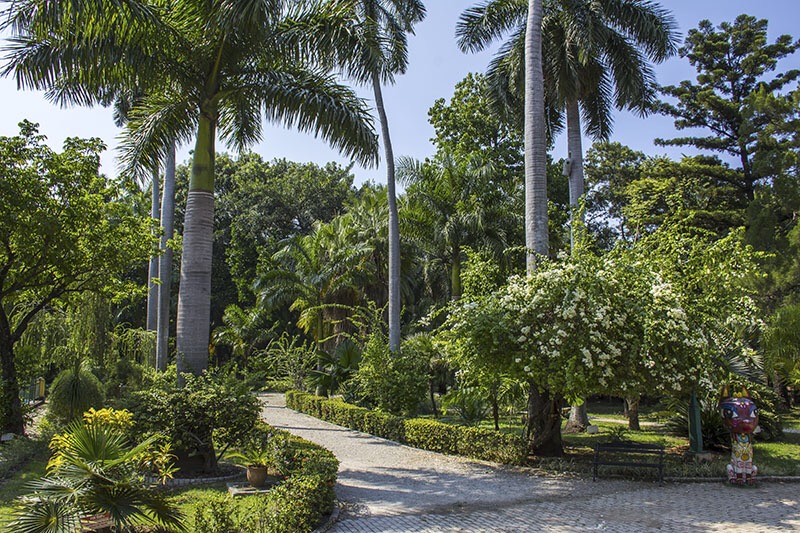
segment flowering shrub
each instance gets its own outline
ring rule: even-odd
[[[716,241],[667,227],[628,248],[622,246],[600,257],[584,249],[558,262],[541,260],[536,271],[526,277],[514,277],[491,294],[458,303],[436,339],[461,373],[506,372],[551,393],[572,398],[598,393],[623,395],[643,393],[683,394],[695,386],[710,392],[721,381],[726,368],[725,357],[735,353],[744,358],[753,356],[739,332],[757,323],[755,309],[746,284],[755,273],[755,253],[743,246],[737,233]]]

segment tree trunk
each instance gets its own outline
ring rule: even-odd
[[[560,409],[561,403],[560,399],[551,395],[549,391],[539,388],[531,381],[529,390],[528,411],[526,429],[529,446],[532,453],[541,456],[554,456],[559,457],[563,455],[563,445],[561,437],[561,418]]]
[[[179,372],[191,372],[198,375],[208,366],[210,314],[210,301],[214,208],[214,183],[215,127],[214,120],[201,111],[195,150],[193,155],[192,170],[185,214],[177,320],[177,363]]]
[[[568,157],[570,162],[569,185],[569,199],[571,211],[571,217],[575,216],[579,208],[579,202],[584,193],[585,186],[584,179],[580,113],[577,100],[567,101],[566,107],[567,123],[568,151]],[[570,235],[571,249],[574,253],[576,245],[574,232],[575,230],[574,220],[572,221]],[[581,216],[581,222],[583,222],[583,216]]]
[[[542,64],[542,32],[543,0],[529,0],[526,28],[525,57],[524,137],[525,155],[525,234],[527,251],[526,264],[528,271],[535,269],[536,254],[548,255],[549,249],[548,216],[546,172],[546,145],[544,84]]]
[[[433,416],[438,419],[438,408],[435,399],[435,385],[434,380],[431,379],[429,383],[429,391],[430,399],[432,407]]]
[[[2,395],[2,406],[0,406],[0,415],[5,410],[5,415],[2,421],[2,433],[11,432],[17,434],[24,434],[25,425],[22,406],[19,395],[19,387],[16,370],[11,329],[11,325],[4,309],[0,308],[0,366],[2,382],[0,388]]]
[[[627,415],[629,423],[629,430],[640,431],[639,410],[640,396],[636,396],[628,397],[625,400],[627,411]]]
[[[451,269],[451,300],[456,301],[460,299],[462,294],[461,273],[460,254],[460,250],[456,250],[453,255]]]
[[[161,208],[161,225],[163,229],[163,234],[160,245],[162,253],[159,259],[159,275],[160,283],[158,293],[158,313],[156,359],[156,368],[162,371],[166,369],[169,356],[169,331],[171,300],[172,261],[173,251],[167,244],[174,236],[175,186],[175,143],[172,143],[168,150],[165,162],[165,169],[163,198]]]
[[[158,299],[158,285],[155,280],[159,277],[159,257],[152,254],[149,260],[148,279],[148,290],[146,320],[146,327],[147,331],[156,331],[157,327]],[[158,170],[154,170],[151,182],[151,218],[158,221],[160,208],[159,202],[160,194],[160,182]]]
[[[585,401],[579,405],[572,405],[570,411],[570,415],[564,430],[565,433],[580,433],[585,431],[589,424],[589,421],[587,411],[586,403]]]
[[[387,172],[387,194],[389,211],[388,244],[388,301],[389,350],[393,353],[398,353],[400,349],[401,337],[400,314],[401,310],[400,289],[400,249],[399,218],[396,197],[394,156],[382,94],[380,80],[377,72],[373,72],[372,81],[375,101],[381,128],[381,134],[383,141]]]
[[[498,386],[496,383],[491,386],[491,398],[492,416],[494,424],[494,428],[497,432],[500,430],[499,423],[499,409],[498,390]]]

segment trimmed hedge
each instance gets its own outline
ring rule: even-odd
[[[527,445],[522,437],[481,428],[452,425],[428,419],[408,419],[367,409],[346,403],[340,399],[330,399],[298,391],[287,391],[286,396],[287,407],[339,425],[399,442],[418,448],[441,453],[464,456],[508,464],[523,464],[527,457]]]
[[[263,496],[252,496],[239,500],[223,497],[201,502],[196,509],[194,520],[194,530],[206,533],[292,533],[314,530],[324,515],[332,512],[335,496],[334,488],[340,463],[329,450],[282,430],[271,428],[272,433],[287,434],[293,454],[288,478]]]

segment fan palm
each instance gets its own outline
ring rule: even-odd
[[[651,62],[662,62],[677,50],[676,24],[670,13],[649,0],[596,1],[580,0],[551,0],[545,3],[542,23],[543,55],[546,101],[553,111],[567,115],[568,171],[570,190],[570,205],[576,206],[584,191],[583,162],[581,136],[581,115],[586,120],[586,132],[598,141],[608,139],[612,129],[612,107],[628,109],[643,115],[650,109],[655,97],[655,79]],[[480,51],[507,31],[514,32],[489,65],[488,74],[494,101],[502,106],[519,109],[526,29],[525,24],[527,2],[520,0],[490,0],[464,12],[458,25],[457,33],[462,51]]]
[[[328,74],[327,68],[334,60],[343,61],[341,50],[351,51],[352,14],[348,2],[300,2],[285,0],[209,1],[189,0],[165,5],[135,0],[115,0],[109,3],[80,0],[64,4],[40,0],[25,0],[12,4],[8,25],[15,31],[5,72],[14,72],[20,86],[46,90],[55,101],[92,103],[121,86],[142,88],[145,95],[132,109],[123,144],[123,161],[129,169],[151,166],[164,157],[172,143],[196,139],[185,216],[178,316],[177,347],[181,369],[198,373],[208,364],[215,143],[217,135],[239,150],[260,139],[262,117],[320,135],[346,154],[368,164],[376,160],[377,142],[365,104]]]
[[[357,81],[372,84],[376,108],[380,123],[387,173],[387,195],[389,210],[389,252],[388,256],[389,270],[388,290],[389,294],[389,346],[391,351],[396,352],[400,349],[400,311],[401,307],[400,270],[401,266],[399,224],[395,182],[395,162],[381,87],[383,83],[393,83],[395,74],[404,74],[408,64],[407,49],[407,33],[413,33],[413,25],[424,19],[426,12],[423,3],[418,0],[358,0],[356,4],[359,20],[361,24],[360,45],[355,61],[350,65],[350,73]]]
[[[126,531],[136,525],[147,524],[169,527],[174,530],[184,531],[182,522],[183,516],[179,509],[166,498],[164,493],[153,491],[144,482],[139,471],[141,459],[153,445],[156,437],[148,439],[134,447],[129,447],[122,431],[112,427],[76,422],[69,426],[66,433],[57,437],[58,449],[50,463],[47,476],[30,484],[32,491],[16,518],[9,526],[9,530],[22,533],[73,533],[80,530],[81,521],[97,515],[108,516],[118,531]]]

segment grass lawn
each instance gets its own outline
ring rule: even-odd
[[[795,407],[788,413],[782,415],[782,420],[785,428],[797,429],[800,430],[800,407]]]
[[[0,525],[12,517],[14,500],[18,497],[27,493],[26,484],[41,477],[45,474],[48,457],[47,451],[43,450],[41,453],[34,456],[27,461],[18,469],[9,475],[7,479],[0,480]]]

